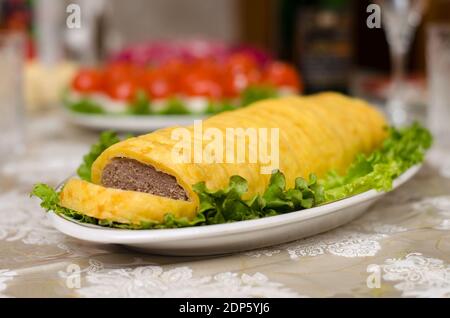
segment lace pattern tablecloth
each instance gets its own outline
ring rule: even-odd
[[[167,257],[134,253],[122,247],[90,244],[67,237],[50,227],[36,200],[28,198],[33,183],[44,182],[55,185],[73,172],[91,143],[96,140],[97,135],[68,126],[54,114],[30,120],[27,154],[0,167],[0,291],[0,297],[47,296],[72,297],[130,296],[139,297],[322,297],[345,296],[368,297],[450,297],[450,152],[434,148],[423,168],[415,178],[374,205],[367,214],[344,227],[306,239],[268,248],[219,257]]]

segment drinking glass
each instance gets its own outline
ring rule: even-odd
[[[23,114],[24,110],[22,82],[23,76],[24,44],[24,37],[20,34],[4,33],[0,33],[0,163],[12,158],[24,149],[24,137]]]
[[[450,149],[450,24],[437,24],[428,26],[427,33],[427,55],[428,89],[429,106],[427,123],[435,138],[435,143]]]
[[[426,4],[427,0],[378,0],[373,1],[381,7],[381,18],[389,47],[392,67],[392,84],[386,106],[386,110],[392,123],[399,126],[407,124],[414,119],[412,106],[408,107],[411,102],[408,99],[405,88],[405,81],[404,79],[407,56],[414,35],[417,27],[420,23]]]

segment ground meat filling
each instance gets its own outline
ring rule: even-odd
[[[102,174],[101,182],[103,186],[112,188],[142,192],[167,197],[178,200],[188,200],[186,192],[177,182],[176,178],[172,176],[157,170],[153,167],[142,163],[134,159],[122,158],[113,158],[105,167]]]

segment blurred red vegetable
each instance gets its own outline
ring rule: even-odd
[[[177,95],[206,97],[210,99],[231,98],[239,97],[244,90],[252,86],[265,85],[275,88],[287,88],[294,92],[302,89],[300,78],[296,70],[289,64],[278,62],[273,62],[269,59],[248,50],[228,50],[226,54],[212,55],[215,51],[202,42],[196,42],[190,49],[196,48],[187,55],[182,54],[183,50],[175,44],[167,46],[162,43],[150,47],[142,46],[132,53],[144,55],[150,51],[159,52],[165,56],[155,65],[136,63],[131,59],[119,59],[108,64],[104,68],[103,72],[92,69],[82,69],[74,79],[73,88],[80,92],[90,93],[96,91],[102,91],[114,99],[126,101],[132,99],[138,90],[143,89],[151,99],[162,99]],[[215,48],[224,53],[223,48],[219,46]]]
[[[151,70],[146,72],[143,83],[144,90],[148,93],[151,98],[155,99],[166,98],[172,96],[176,90],[176,86],[174,82],[167,72]]]
[[[299,92],[302,88],[300,78],[297,71],[290,65],[282,62],[271,62],[266,68],[263,75],[263,83],[277,87],[291,88]]]
[[[221,84],[217,78],[206,72],[202,71],[195,71],[187,74],[182,80],[180,89],[182,94],[192,97],[194,96],[205,97],[213,99],[218,99],[223,96],[223,92]]]
[[[109,84],[106,89],[106,92],[111,98],[122,101],[132,101],[135,96],[137,92],[138,88],[134,80],[127,78],[129,79],[123,78],[125,79],[115,81],[115,82]]]
[[[101,90],[103,85],[101,72],[95,69],[89,69],[85,68],[87,69],[82,69],[78,71],[72,82],[72,86],[75,91],[82,93],[92,93]]]

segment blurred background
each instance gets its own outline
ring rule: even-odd
[[[150,130],[169,124],[190,122],[178,116],[168,120],[160,115],[204,115],[243,106],[251,101],[275,95],[311,93],[326,90],[333,90],[367,99],[385,111],[392,123],[399,125],[419,121],[429,126],[443,143],[448,141],[450,113],[450,0],[316,0],[101,0],[0,0],[0,107],[3,116],[0,122],[3,131],[7,131],[0,140],[2,156],[17,151],[38,136],[38,119],[45,117],[48,121],[40,126],[51,127],[62,124],[68,140],[93,135],[86,127],[97,129]],[[100,117],[114,112],[131,115],[148,115],[139,117]],[[61,111],[68,99],[69,107],[77,116]],[[152,116],[153,123],[141,119]],[[146,73],[141,82],[141,72],[144,68]],[[231,82],[222,83],[227,80],[231,71]],[[54,138],[56,134],[48,134],[46,138]],[[255,85],[261,87],[249,91]]]

